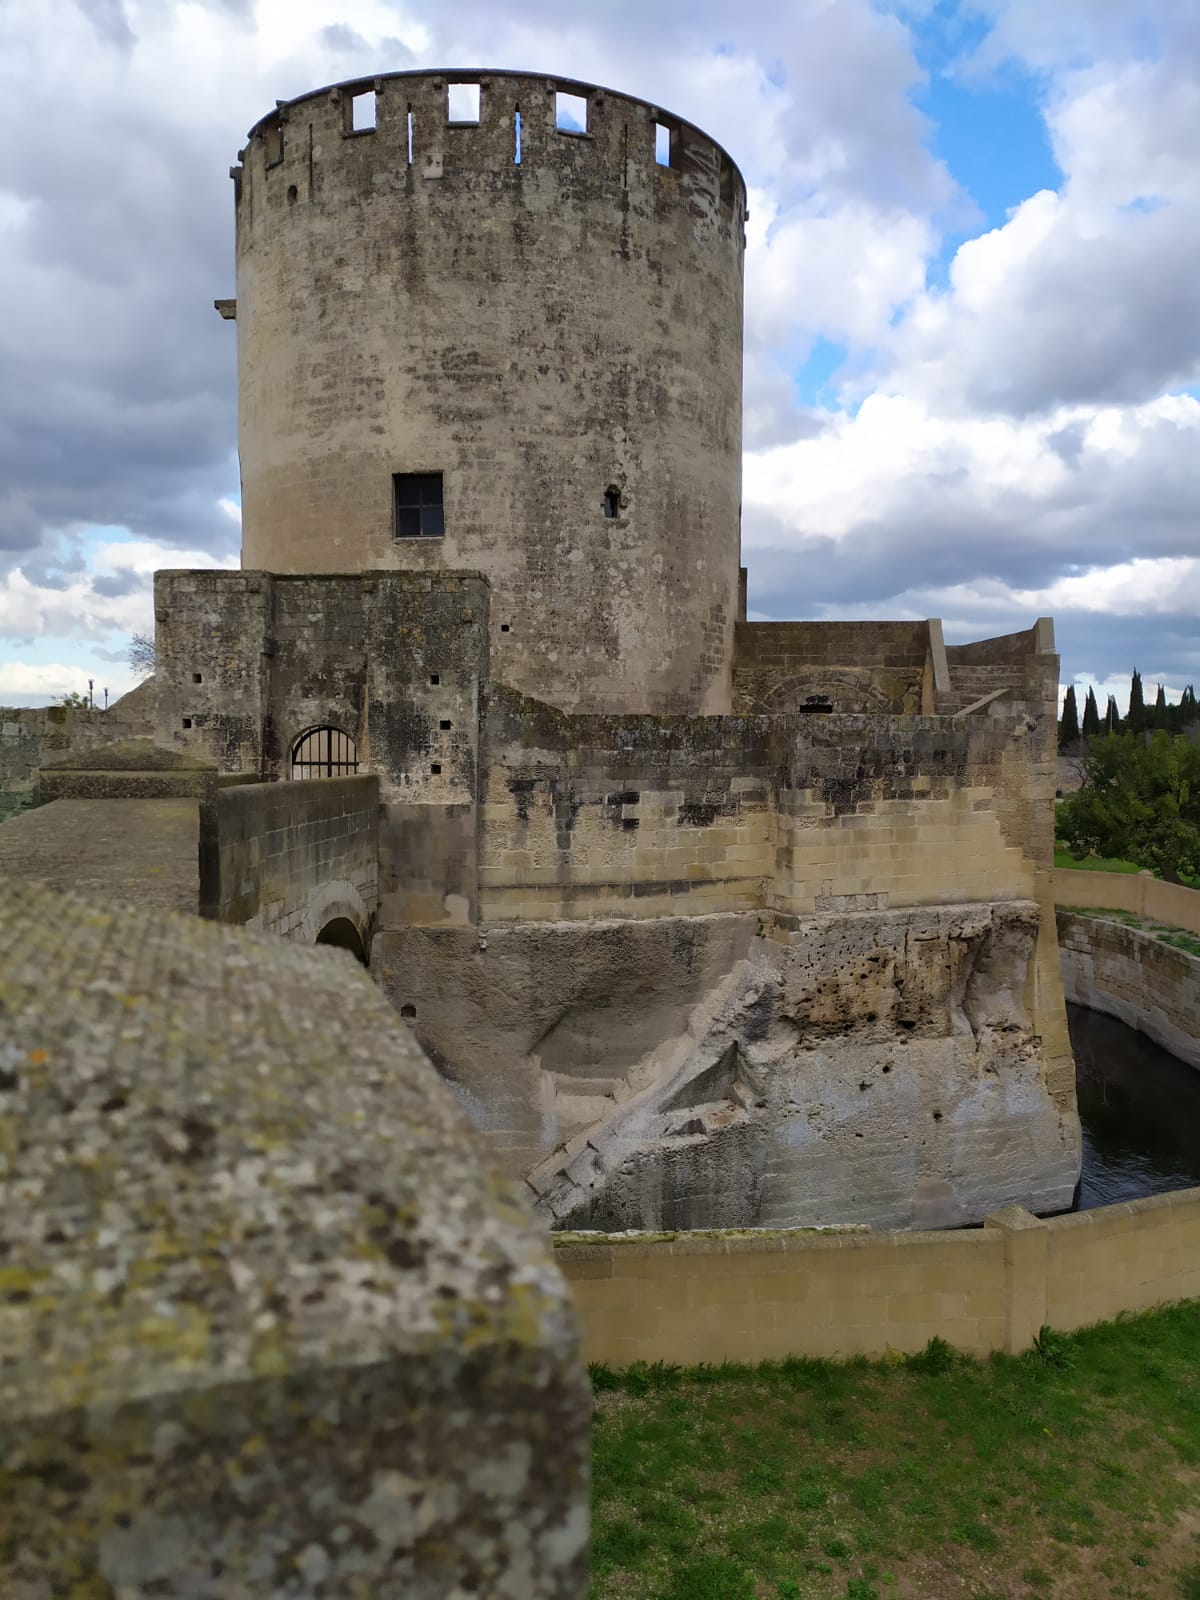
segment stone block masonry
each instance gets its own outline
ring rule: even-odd
[[[240,786],[222,791],[201,808],[199,845],[201,917],[251,927],[311,945],[335,918],[350,921],[368,953],[379,903],[379,780],[374,774],[355,777]]]
[[[728,154],[699,129],[651,104],[591,84],[517,73],[420,71],[349,82],[283,102],[252,129],[235,171],[239,417],[245,565],[285,573],[480,570],[492,584],[491,644],[496,677],[565,709],[716,713],[729,710],[740,522],[744,181]],[[395,475],[436,482],[439,515],[433,536],[409,536],[396,512]],[[469,122],[451,119],[451,86],[472,82],[479,107]],[[656,127],[669,132],[669,160],[656,160]],[[575,101],[576,122],[562,120],[562,96]]]
[[[1068,1000],[1115,1017],[1146,1036],[1179,1059],[1200,1068],[1200,956],[1162,941],[1153,930],[1132,927],[1099,911],[1086,915],[1065,908],[1057,913],[1064,991]],[[1068,871],[1058,875],[1067,881],[1063,893],[1070,893],[1071,880],[1082,875]],[[1195,891],[1182,890],[1200,900]]]
[[[799,1355],[841,1357],[918,1352],[935,1336],[975,1356],[1029,1349],[1043,1325],[1067,1332],[1099,1321],[1200,1295],[1200,1190],[1193,1189],[1041,1221],[1015,1205],[989,1216],[983,1229],[950,1233],[793,1232],[662,1238],[562,1236],[556,1254],[573,1292],[583,1328],[585,1358],[623,1368],[635,1361],[678,1363],[750,1362]]]
[[[7,1599],[65,1594],[252,1600],[302,1593],[337,1600],[389,1595],[431,1600],[581,1600],[586,1588],[588,1393],[568,1292],[522,1199],[493,1169],[444,1085],[368,977],[341,951],[311,950],[186,917],[112,910],[35,886],[0,883],[0,1427],[1,1592]]]

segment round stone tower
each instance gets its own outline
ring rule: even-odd
[[[492,677],[571,712],[728,712],[739,556],[744,182],[728,155],[700,130],[652,106],[588,84],[506,72],[406,72],[342,84],[282,104],[253,128],[234,174],[237,200],[237,325],[245,567],[281,573],[477,569],[491,581]]]

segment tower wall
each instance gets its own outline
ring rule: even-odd
[[[589,85],[507,73],[401,74],[344,85],[285,103],[253,129],[236,177],[239,387],[245,566],[283,573],[385,569],[480,570],[492,581],[492,675],[565,710],[728,712],[739,551],[744,185],[729,157],[702,132],[646,104]],[[443,474],[444,537],[396,537],[393,473]],[[479,84],[479,122],[448,121],[449,84]],[[587,100],[586,134],[555,126],[559,91]],[[671,165],[656,161],[656,123],[670,130]],[[374,130],[355,131],[366,97],[373,96]],[[605,515],[606,490],[617,490],[616,515]]]

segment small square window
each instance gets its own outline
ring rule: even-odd
[[[480,85],[476,83],[457,83],[449,85],[448,93],[448,120],[452,123],[462,123],[467,124],[478,123],[480,119]]]
[[[444,719],[440,721],[439,726],[442,731],[448,731],[451,729],[452,725],[451,721]]]
[[[436,686],[440,685],[440,675],[436,673],[430,674],[430,683],[432,686]]]
[[[184,717],[182,720],[182,725],[184,729],[191,729],[193,725],[193,719],[189,717]]]
[[[350,97],[349,108],[349,132],[363,132],[375,130],[377,120],[376,92],[372,89],[355,93]]]
[[[443,488],[443,475],[439,473],[421,474],[393,474],[395,530],[395,538],[440,537],[444,535]]]
[[[442,771],[442,764],[435,762],[431,764],[430,770],[432,775],[440,775]]]
[[[556,126],[559,131],[578,133],[586,133],[588,128],[588,103],[585,97],[569,93],[558,91],[555,98]]]
[[[202,674],[198,672],[194,672],[192,675],[192,680],[194,684],[200,684],[202,681]]]

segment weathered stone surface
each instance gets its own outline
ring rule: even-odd
[[[479,569],[493,584],[491,640],[497,677],[570,710],[728,711],[739,547],[744,181],[731,159],[701,130],[635,98],[571,81],[492,70],[481,77],[479,123],[449,124],[446,72],[388,74],[289,100],[254,127],[236,170],[239,423],[246,565],[281,572]],[[392,473],[444,474],[445,537],[395,538]],[[557,90],[587,99],[586,135],[556,127]],[[348,126],[352,96],[360,90],[373,95],[376,126],[360,134]],[[655,161],[655,123],[671,126],[672,164]]]
[[[198,801],[193,798],[58,799],[14,817],[0,826],[0,879],[38,881],[58,890],[75,891],[106,907],[116,904],[196,915],[198,899]]]
[[[1163,942],[1153,926],[1131,926],[1100,911],[1085,914],[1065,908],[1057,912],[1064,990],[1070,1001],[1113,1016],[1154,1041],[1182,1061],[1200,1068],[1200,958],[1190,951]]]
[[[481,1154],[452,1098],[364,974],[343,952],[313,951],[192,919],[110,912],[71,897],[12,883],[0,886],[0,1592],[38,1600],[65,1593],[230,1600],[264,1596],[563,1597],[583,1594],[588,1399],[566,1290],[531,1215]]]
[[[861,1221],[880,1227],[939,1227],[974,1221],[1015,1197],[1043,1212],[1069,1206],[1080,1163],[1075,1105],[1058,1097],[1032,1016],[1040,909],[1032,901],[809,917],[762,938],[759,918],[723,917],[492,929],[484,940],[415,931],[378,941],[377,972],[396,1004],[415,1008],[414,1025],[482,1128],[517,1170],[526,1169],[545,1215],[568,1226],[688,1228],[809,1225]]]

